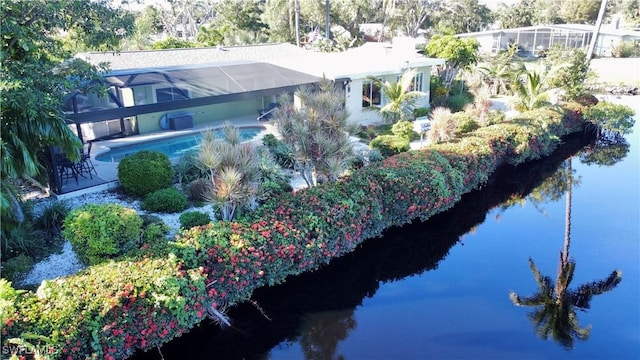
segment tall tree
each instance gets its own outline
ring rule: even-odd
[[[536,0],[521,0],[520,2],[508,5],[504,3],[500,3],[498,8],[495,13],[495,17],[501,28],[506,29],[530,26],[533,25],[534,17],[534,13],[533,4]]]
[[[77,156],[80,144],[78,139],[67,126],[62,108],[64,96],[71,90],[84,89],[100,78],[96,68],[80,60],[67,60],[72,56],[64,47],[60,39],[54,35],[66,30],[74,33],[75,37],[81,39],[83,47],[91,49],[117,49],[119,41],[128,34],[133,24],[124,25],[120,20],[126,18],[121,11],[108,7],[105,0],[61,0],[52,2],[45,0],[0,0],[1,15],[0,26],[2,37],[0,96],[2,105],[0,112],[1,129],[0,136],[2,182],[9,178],[34,177],[46,181],[45,163],[42,157],[44,150],[51,145],[60,146],[71,157]],[[9,194],[2,191],[3,228],[12,211],[5,207]],[[112,19],[117,19],[118,27],[112,27]]]
[[[432,16],[437,11],[439,4],[436,0],[399,0],[396,5],[396,12],[394,17],[389,20],[390,28],[394,30],[401,30],[403,34],[412,37],[417,37],[420,30],[426,30],[429,25],[431,25]]]
[[[130,36],[124,40],[122,50],[139,50],[150,49],[152,42],[152,36],[162,32],[162,25],[158,17],[158,10],[152,6],[146,6],[135,18],[135,26]]]
[[[428,42],[425,49],[427,55],[445,60],[445,65],[441,66],[437,69],[438,75],[442,81],[446,89],[450,91],[454,80],[460,71],[474,65],[478,62],[478,55],[479,45],[478,41],[472,38],[461,39],[452,35],[435,35]]]
[[[212,21],[214,14],[214,0],[166,0],[169,4],[169,8],[161,7],[158,8],[159,18],[162,22],[164,34],[169,37],[182,38],[192,40],[197,36],[198,29],[200,25]]]
[[[590,24],[595,24],[601,3],[601,0],[566,0],[561,3],[560,14],[561,17],[565,23]]]
[[[466,33],[480,31],[487,27],[492,21],[492,12],[486,5],[479,4],[478,0],[439,0],[439,5],[436,13],[434,22],[439,32],[453,34]]]
[[[565,23],[565,21],[561,18],[560,13],[560,8],[561,2],[554,0],[534,0],[533,5],[533,10],[534,18],[533,23],[534,25],[543,24],[556,24]]]
[[[291,0],[266,0],[262,17],[262,22],[268,26],[269,30],[269,37],[270,41],[279,42],[294,42],[296,38],[296,23],[295,19],[296,7],[295,8],[296,2]]]
[[[224,28],[228,31],[232,32],[241,30],[253,32],[257,32],[262,31],[267,28],[260,18],[262,11],[260,7],[260,3],[253,0],[224,0],[215,4],[216,15],[213,21],[213,25],[219,28]]]

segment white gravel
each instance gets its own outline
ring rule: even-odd
[[[50,280],[59,277],[73,274],[83,269],[84,265],[80,262],[68,241],[65,241],[62,254],[54,254],[36,264],[33,268],[18,285],[24,286],[31,285],[38,285],[44,280]],[[122,196],[115,192],[111,191],[103,191],[83,195],[63,200],[70,205],[71,209],[75,209],[86,204],[119,204],[125,207],[134,209],[140,214],[149,214],[157,216],[162,219],[164,223],[168,225],[170,229],[168,236],[172,239],[179,232],[180,226],[179,217],[181,213],[155,213],[147,212],[141,209],[141,201],[136,200],[132,201],[122,199]],[[216,219],[211,205],[206,205],[201,207],[191,207],[186,211],[199,211],[204,213],[208,213],[211,219]],[[298,176],[292,173],[291,185],[296,190],[306,187],[306,183]],[[34,199],[36,203],[34,210],[36,216],[46,203],[52,199],[48,198]]]
[[[47,258],[37,263],[34,267],[19,284],[23,286],[40,284],[44,280],[48,280],[76,273],[84,268],[74,252],[70,244],[67,240],[63,246],[63,252],[60,254],[52,254]],[[71,209],[75,209],[86,204],[106,204],[111,203],[119,204],[125,207],[134,209],[140,214],[151,214],[157,216],[162,219],[164,223],[168,225],[170,229],[168,236],[173,237],[178,233],[180,226],[179,217],[181,213],[171,213],[173,214],[147,212],[141,209],[141,201],[125,201],[116,193],[108,191],[103,191],[80,196],[63,200],[69,204]],[[207,205],[199,208],[189,208],[188,211],[197,211],[208,213],[213,220],[215,218],[211,205]],[[34,211],[36,215],[49,200],[48,198],[37,200]]]

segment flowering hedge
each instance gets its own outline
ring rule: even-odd
[[[127,358],[137,349],[147,349],[165,342],[188,331],[202,320],[210,309],[247,300],[256,288],[285,281],[286,277],[315,269],[335,258],[353,250],[366,239],[378,236],[388,227],[403,225],[415,219],[426,219],[453,206],[463,194],[481,186],[501,164],[518,164],[550,154],[560,142],[560,137],[584,129],[578,110],[538,110],[522,114],[512,121],[482,128],[452,142],[397,155],[354,172],[351,176],[334,183],[322,185],[279,197],[264,205],[250,217],[234,222],[217,222],[183,231],[175,240],[161,247],[141,250],[140,255],[91,267],[79,274],[43,283],[36,293],[27,292],[11,299],[13,312],[3,317],[2,338],[25,337],[25,333],[42,335],[57,349],[56,358]]]

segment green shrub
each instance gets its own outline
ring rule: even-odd
[[[142,204],[142,209],[153,212],[172,213],[183,211],[188,206],[187,196],[174,187],[167,188],[158,190],[146,196]]]
[[[504,112],[503,111],[495,110],[490,110],[487,115],[486,124],[487,126],[502,123],[506,120],[506,116]]]
[[[293,169],[295,162],[294,154],[287,144],[282,141],[278,139],[272,134],[267,134],[262,139],[263,143],[269,150],[274,157],[277,164],[284,168]]]
[[[411,140],[418,140],[421,136],[413,130],[413,123],[409,121],[403,120],[396,123],[392,125],[392,133],[397,136]]]
[[[108,259],[117,257],[135,248],[139,243],[142,232],[143,219],[134,210],[117,204],[88,204],[71,212],[63,222],[63,234],[70,242],[75,252],[83,263],[91,265],[100,263]]]
[[[169,159],[167,155],[159,152],[145,150],[124,158],[120,162],[118,166],[118,178],[125,192],[131,195],[136,196],[143,197],[155,191],[168,187],[171,183],[173,175],[172,167]]]
[[[71,210],[70,205],[64,201],[56,201],[47,202],[47,204],[40,215],[38,215],[34,221],[34,226],[46,233],[45,242],[50,243],[61,233],[63,221]]]
[[[2,263],[2,277],[12,282],[17,282],[23,279],[26,274],[31,270],[34,264],[34,259],[24,254],[21,254]]]
[[[181,228],[188,229],[197,226],[205,225],[212,221],[209,214],[197,211],[188,211],[181,214],[179,218]]]
[[[465,94],[460,94],[458,95],[451,95],[447,100],[447,106],[451,111],[453,113],[461,111],[465,108],[466,105],[472,103],[472,99],[469,95]]]
[[[153,245],[159,242],[166,240],[166,236],[170,230],[169,226],[163,222],[158,223],[154,223],[150,224],[143,229],[142,240],[143,244]]]
[[[187,184],[199,178],[206,176],[206,172],[199,166],[197,158],[197,152],[189,152],[180,158],[177,163],[173,167],[174,177],[173,182],[180,184]]]
[[[451,115],[456,125],[455,134],[462,134],[470,132],[476,130],[480,126],[470,113],[466,112],[458,112]]]
[[[393,135],[380,135],[372,140],[369,144],[370,148],[379,150],[381,155],[385,157],[389,157],[402,152],[408,151],[410,148],[410,143],[409,139],[400,137]]]
[[[382,161],[384,158],[381,153],[379,149],[366,149],[357,152],[353,158],[352,163],[352,169],[358,169],[376,162]]]
[[[430,108],[424,107],[414,108],[413,113],[414,117],[417,118],[421,117],[428,116],[430,111]]]
[[[187,186],[187,190],[186,191],[189,199],[193,201],[204,201],[213,183],[209,180],[204,178],[200,178],[190,182]]]
[[[637,40],[633,41],[623,41],[617,44],[612,50],[612,54],[614,57],[625,58],[636,57],[640,57],[640,41]]]

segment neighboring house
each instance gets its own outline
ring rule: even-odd
[[[119,52],[95,52],[78,54],[77,57],[94,64],[109,63],[110,71],[103,76],[110,87],[109,96],[99,97],[95,94],[75,92],[69,96],[66,109],[69,119],[75,124],[80,137],[86,140],[116,136],[148,133],[168,129],[181,129],[208,122],[258,115],[258,111],[267,107],[282,93],[292,94],[298,87],[316,83],[324,76],[343,85],[345,92],[345,105],[351,116],[351,121],[363,124],[381,121],[380,115],[366,108],[385,105],[385,100],[367,78],[371,76],[394,82],[409,68],[417,69],[414,89],[426,92],[417,107],[429,107],[429,87],[431,66],[443,64],[444,60],[427,58],[417,53],[413,42],[397,39],[394,44],[368,43],[361,47],[340,53],[318,53],[302,49],[290,44],[270,44],[246,46]]]
[[[458,34],[457,36],[463,38],[474,38],[480,42],[480,52],[494,54],[506,49],[511,44],[518,44],[520,55],[525,56],[538,56],[554,45],[571,48],[579,48],[586,51],[592,39],[595,29],[595,25],[573,24],[559,24],[555,25],[541,25],[509,29],[491,30],[473,33]],[[600,30],[594,49],[594,56],[611,56],[611,49],[623,41],[640,40],[640,32],[636,31],[613,29],[603,25]]]

